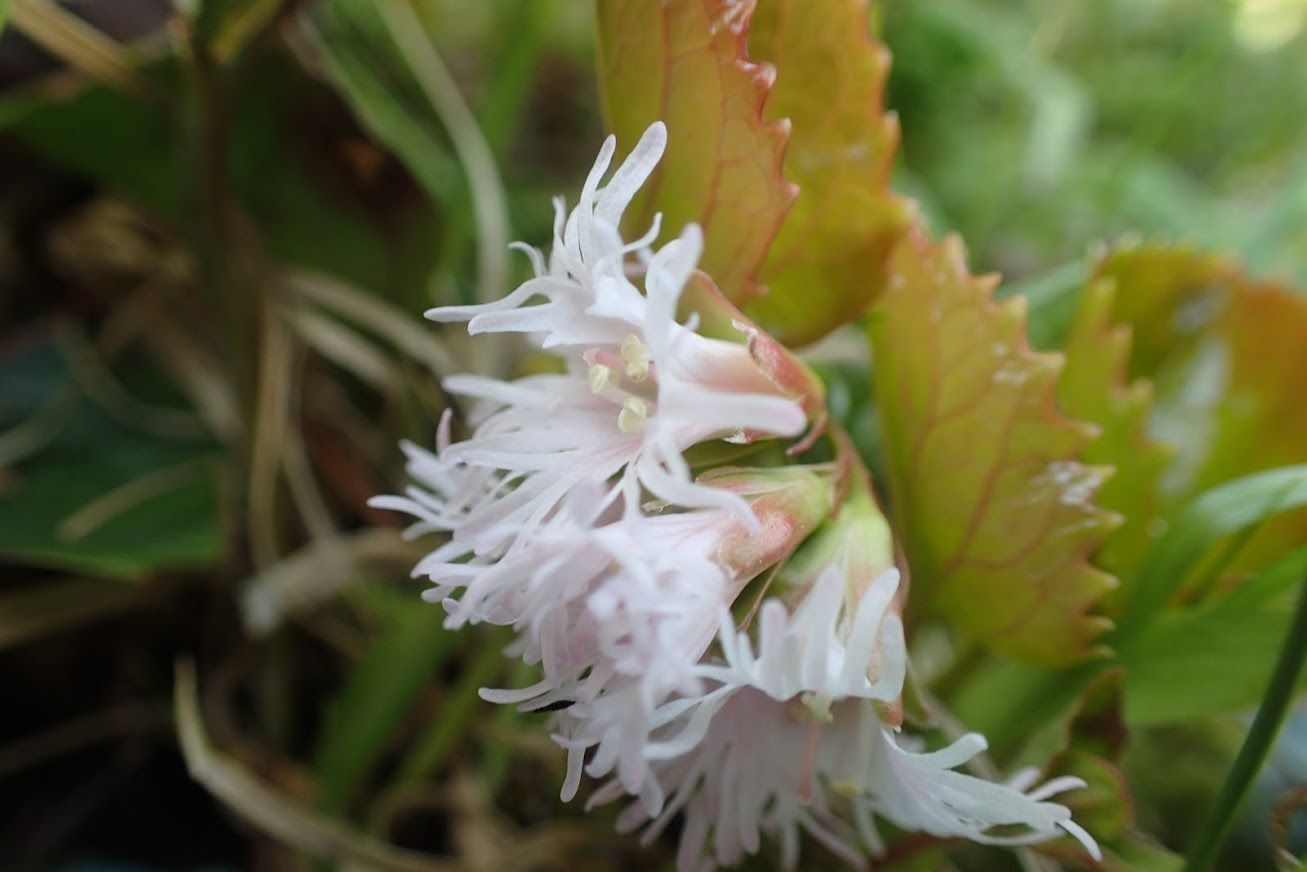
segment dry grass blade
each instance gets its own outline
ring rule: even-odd
[[[168,368],[176,383],[191,401],[199,416],[214,434],[225,441],[233,441],[241,430],[241,418],[233,387],[222,375],[218,362],[202,348],[201,344],[190,337],[169,318],[159,317],[151,321],[151,328],[143,334],[144,341],[160,364]]]
[[[294,292],[316,304],[379,334],[397,348],[424,364],[437,378],[461,372],[467,368],[454,358],[431,331],[405,313],[330,276],[299,270],[289,276],[289,285]]]
[[[301,338],[324,357],[356,376],[370,386],[382,393],[394,392],[399,383],[397,376],[385,354],[373,344],[338,322],[312,310],[300,308],[291,315],[292,324]]]
[[[0,468],[9,467],[44,448],[58,436],[68,416],[76,406],[77,392],[71,384],[66,384],[51,396],[36,412],[4,432],[0,432]]]
[[[236,761],[212,747],[203,726],[194,667],[190,661],[178,661],[175,668],[174,716],[182,752],[190,775],[249,825],[293,848],[326,860],[338,862],[346,869],[364,869],[382,872],[451,872],[455,865],[392,847],[341,823],[316,814],[292,799],[273,790]]]
[[[146,602],[159,592],[155,587],[141,585],[128,585],[112,581],[92,579],[65,579],[43,582],[30,589],[0,596],[0,651],[28,641],[73,628],[89,621],[126,611]]]
[[[292,499],[311,537],[316,541],[332,542],[336,539],[337,529],[325,497],[314,475],[301,429],[296,422],[292,424],[284,455],[284,468]]]
[[[1298,787],[1288,791],[1278,799],[1269,816],[1268,824],[1273,850],[1273,858],[1278,872],[1302,869],[1304,864],[1289,847],[1289,833],[1296,814],[1307,806],[1307,787]]]
[[[51,0],[14,0],[11,11],[11,22],[16,29],[57,57],[90,76],[139,97],[157,101],[158,94],[145,77],[134,67],[129,51],[97,29]]]
[[[386,529],[371,529],[337,538],[316,542],[259,572],[245,584],[241,600],[244,622],[251,633],[259,635],[272,631],[289,614],[305,609],[333,596],[359,575],[360,568],[367,566],[410,567],[421,553],[421,547],[405,542],[397,531]]]
[[[431,42],[421,20],[408,3],[382,3],[376,7],[391,36],[438,116],[445,125],[452,145],[466,173],[479,235],[479,297],[485,300],[498,299],[506,291],[507,273],[508,219],[507,200],[493,154],[455,82]]]
[[[215,58],[221,62],[227,62],[237,55],[248,44],[272,21],[282,7],[280,0],[251,0],[238,5],[228,14],[213,41],[212,50]]]
[[[255,565],[261,567],[275,563],[279,554],[277,531],[277,487],[287,436],[290,431],[295,378],[294,346],[287,327],[275,304],[264,307],[256,407],[248,484],[249,504],[247,532]]]
[[[408,3],[382,3],[376,7],[391,36],[445,128],[466,176],[477,230],[478,256],[477,296],[482,301],[497,300],[507,292],[509,228],[507,199],[493,153],[455,82],[433,45],[420,18]],[[486,374],[499,374],[505,365],[505,357],[501,352],[507,340],[492,333],[474,347],[474,370]]]
[[[85,537],[101,526],[131,509],[175,488],[212,468],[212,462],[207,457],[183,462],[136,478],[116,488],[87,504],[59,523],[58,532],[61,538],[72,541]]]
[[[64,325],[53,332],[54,345],[64,360],[75,383],[82,388],[84,395],[117,420],[136,428],[165,438],[192,439],[204,437],[208,432],[200,421],[191,411],[145,402],[134,397],[114,376],[96,348],[85,340],[74,327]]]

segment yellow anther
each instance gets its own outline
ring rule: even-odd
[[[643,432],[647,421],[648,413],[648,407],[644,401],[635,397],[626,398],[618,417],[618,427],[621,432],[631,434]]]
[[[863,795],[863,790],[855,782],[848,780],[838,780],[830,783],[830,787],[833,792],[846,798],[855,798]]]
[[[625,374],[633,380],[638,381],[644,380],[648,376],[651,362],[651,355],[648,346],[639,338],[633,334],[629,334],[624,340],[620,349],[621,359],[626,363]]]
[[[610,384],[613,373],[611,368],[602,364],[593,364],[589,366],[588,375],[588,381],[591,391],[596,394],[601,393],[608,384]]]
[[[832,698],[826,694],[807,692],[800,696],[801,702],[816,723],[827,724],[833,722],[833,715],[831,709]]]

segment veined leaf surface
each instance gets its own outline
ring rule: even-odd
[[[599,78],[606,121],[618,140],[619,154],[630,151],[648,125],[661,119],[668,127],[668,146],[662,162],[626,211],[627,236],[643,235],[657,212],[663,212],[663,238],[674,237],[687,222],[703,225],[706,249],[700,265],[736,305],[760,294],[755,276],[795,192],[780,174],[788,123],[763,121],[763,103],[775,77],[772,68],[750,61],[744,45],[754,6],[752,0],[597,0]]]
[[[1307,462],[1307,403],[1303,402],[1303,382],[1307,367],[1307,300],[1279,283],[1254,280],[1221,258],[1181,248],[1153,246],[1119,250],[1100,263],[1095,274],[1116,286],[1111,319],[1132,329],[1135,344],[1130,357],[1130,376],[1152,378],[1158,399],[1150,421],[1152,433],[1176,447],[1176,456],[1161,483],[1164,502],[1170,507],[1222,483],[1257,471]],[[1307,510],[1298,510],[1269,521],[1240,547],[1226,569],[1231,572],[1255,571],[1307,538]]]
[[[1057,392],[1059,406],[1066,414],[1098,426],[1100,434],[1087,445],[1080,458],[1088,463],[1113,466],[1116,470],[1097,495],[1097,503],[1122,515],[1124,523],[1110,534],[1094,558],[1098,565],[1122,578],[1137,565],[1152,541],[1149,531],[1160,510],[1159,488],[1161,476],[1171,456],[1171,450],[1148,436],[1147,418],[1152,402],[1152,383],[1142,379],[1126,384],[1131,344],[1131,327],[1111,324],[1111,312],[1117,289],[1112,282],[1098,281],[1084,288],[1064,349],[1066,361]]]
[[[888,186],[891,162],[900,137],[897,119],[884,111],[884,91],[890,63],[889,52],[869,32],[866,0],[761,0],[748,38],[752,56],[775,65],[778,77],[764,109],[768,120],[789,119],[793,126],[785,155],[784,176],[800,190],[759,273],[767,294],[748,305],[748,314],[774,336],[793,346],[812,342],[862,314],[884,287],[890,250],[906,231],[912,214],[911,202],[892,193]]]
[[[991,300],[996,279],[969,275],[961,245],[954,237],[934,245],[917,232],[898,247],[892,260],[890,286],[870,316],[873,365],[898,529],[906,549],[916,602],[934,607],[965,633],[1003,653],[1040,665],[1062,665],[1090,657],[1096,637],[1109,623],[1089,611],[1115,580],[1086,561],[1114,526],[1115,517],[1095,504],[1094,496],[1109,472],[1077,461],[1095,428],[1063,417],[1054,407],[1053,395],[1062,364],[1060,356],[1032,352],[1026,339],[1024,303],[1019,298],[998,303]]]

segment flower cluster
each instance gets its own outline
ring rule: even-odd
[[[682,812],[681,868],[735,862],[759,849],[761,832],[779,837],[787,863],[796,863],[801,829],[855,864],[883,846],[873,821],[879,816],[904,829],[994,843],[1035,842],[1070,832],[1094,855],[1095,844],[1049,796],[1081,783],[1059,778],[1033,790],[1030,776],[999,786],[953,770],[984,748],[980,736],[966,736],[941,751],[923,752],[898,734],[907,660],[892,547],[868,488],[847,486],[838,464],[783,465],[758,442],[794,440],[820,420],[810,396],[801,396],[760,348],[758,330],[737,318],[741,341],[706,336],[682,310],[704,243],[694,224],[658,248],[659,220],[639,239],[626,243],[619,229],[623,214],[662,156],[667,132],[655,123],[605,184],[616,141],[607,139],[572,211],[557,200],[553,243],[548,255],[523,245],[535,275],[500,302],[432,310],[433,320],[466,322],[469,333],[515,333],[559,358],[560,370],[506,381],[461,375],[446,380],[447,391],[472,400],[470,439],[452,441],[449,414],[441,422],[435,453],[406,444],[413,484],[404,495],[373,501],[416,517],[411,533],[441,532],[446,540],[414,569],[432,583],[424,597],[444,605],[449,628],[481,622],[513,627],[512,654],[540,667],[541,681],[523,689],[483,691],[489,701],[557,710],[555,739],[568,753],[563,798],[576,794],[583,773],[603,780],[591,803],[635,797],[620,821],[653,837]],[[769,461],[747,469],[714,462],[732,442]]]

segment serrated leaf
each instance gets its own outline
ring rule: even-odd
[[[1064,349],[1066,363],[1058,387],[1058,405],[1068,416],[1097,425],[1100,433],[1085,447],[1080,459],[1087,463],[1114,467],[1116,471],[1097,494],[1097,504],[1120,514],[1124,522],[1108,536],[1095,555],[1096,564],[1121,578],[1128,578],[1151,544],[1150,530],[1160,511],[1160,480],[1172,451],[1149,437],[1146,420],[1152,403],[1152,384],[1142,379],[1126,384],[1132,333],[1127,325],[1111,325],[1111,312],[1116,291],[1112,282],[1098,281],[1083,289]]]
[[[749,61],[745,43],[754,0],[597,0],[599,78],[607,128],[617,136],[619,150],[630,151],[649,124],[661,119],[668,127],[668,147],[660,165],[627,211],[627,233],[644,234],[656,212],[663,212],[663,238],[674,236],[688,222],[698,222],[705,230],[705,251],[700,264],[732,302],[739,304],[758,295],[756,273],[794,195],[792,186],[782,178],[781,165],[788,125],[763,121],[763,104],[774,77],[770,68]]]
[[[1053,406],[1053,392],[1062,366],[1059,356],[1032,352],[1025,337],[1024,304],[1018,299],[993,302],[994,279],[969,276],[961,244],[954,237],[933,245],[916,232],[896,248],[890,285],[869,320],[874,372],[897,524],[911,568],[914,599],[946,616],[958,629],[996,650],[1040,665],[1064,665],[1087,658],[1108,621],[1089,613],[1095,602],[1114,585],[1114,579],[1086,561],[1112,528],[1115,518],[1092,501],[1107,472],[1075,460],[1093,435],[1092,427],[1064,418]]]
[[[1110,281],[1117,289],[1113,310],[1114,322],[1130,324],[1134,329],[1130,368],[1130,377],[1157,375],[1166,359],[1199,335],[1219,309],[1227,290],[1224,286],[1229,269],[1219,258],[1188,249],[1162,246],[1124,247],[1102,258],[1092,272],[1091,281]]]
[[[1047,351],[1060,349],[1065,344],[1065,338],[1076,315],[1080,291],[1087,282],[1092,266],[1087,260],[1075,260],[1019,282],[1011,283],[997,291],[1001,298],[1020,296],[1026,298],[1028,309],[1028,332],[1031,344],[1036,350]]]
[[[1307,404],[1302,402],[1303,373],[1307,371],[1307,300],[1279,283],[1256,281],[1222,258],[1180,248],[1148,247],[1116,251],[1099,265],[1096,275],[1116,285],[1112,320],[1132,327],[1135,347],[1130,360],[1131,375],[1152,378],[1158,396],[1150,425],[1155,435],[1176,445],[1177,456],[1163,480],[1163,497],[1172,505],[1236,477],[1275,467],[1307,462]],[[1230,562],[1229,572],[1255,571],[1307,537],[1307,509],[1278,518],[1257,531]]]
[[[911,216],[911,203],[888,190],[890,167],[899,139],[897,118],[883,109],[890,54],[869,32],[867,0],[760,0],[748,39],[752,57],[775,65],[777,77],[764,109],[768,120],[790,119],[793,124],[783,167],[786,180],[798,185],[799,193],[771,247],[758,278],[768,293],[748,305],[747,313],[781,341],[793,346],[812,342],[862,314],[884,287],[889,251],[906,230]]]

